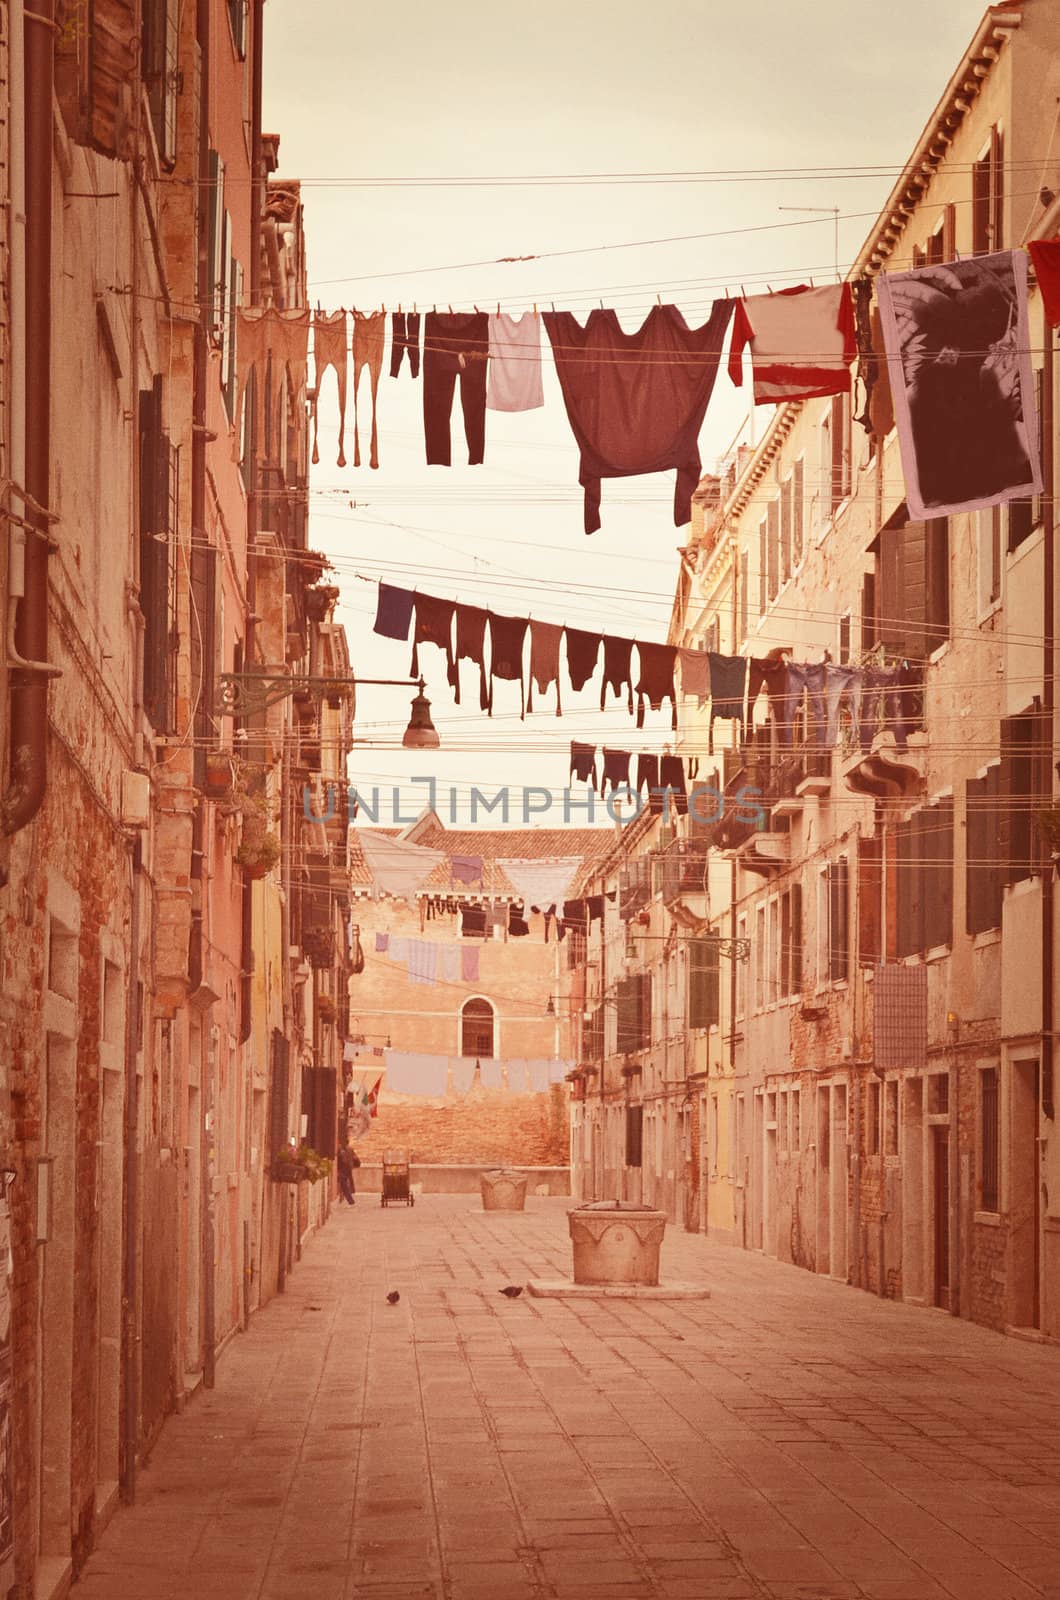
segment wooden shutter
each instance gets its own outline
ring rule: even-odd
[[[919,952],[921,923],[921,874],[919,865],[920,833],[918,817],[914,817],[908,821],[900,823],[896,830],[895,864],[896,872],[896,930],[895,953],[899,959]]]
[[[874,573],[867,573],[863,575],[861,605],[861,635],[860,640],[862,653],[868,653],[875,645],[877,641],[876,596],[876,579]]]
[[[792,535],[793,482],[790,475],[782,484],[780,506],[780,569],[782,582],[791,577],[793,544]]]
[[[771,601],[776,597],[780,584],[780,500],[773,499],[767,509],[767,555],[768,597]]]
[[[863,964],[877,964],[882,957],[882,838],[858,838],[857,849],[858,960]]]
[[[627,1105],[625,1115],[625,1163],[627,1167],[639,1168],[642,1164],[643,1123],[643,1105]]]
[[[802,884],[796,881],[790,889],[791,905],[791,922],[790,993],[796,994],[801,992],[803,976],[803,923]]]
[[[991,183],[990,204],[991,229],[990,240],[990,249],[995,252],[1003,249],[1004,231],[1004,137],[1001,129],[995,124],[991,131],[990,174]]]
[[[290,1071],[289,1060],[290,1050],[288,1038],[281,1032],[274,1029],[272,1033],[271,1057],[269,1121],[269,1159],[275,1159],[287,1144],[289,1128]]]
[[[718,946],[716,940],[707,938],[689,940],[688,999],[688,1027],[693,1028],[705,1028],[718,1023],[720,991]]]
[[[800,457],[794,462],[792,478],[792,548],[793,562],[796,566],[802,558],[804,541],[804,460]]]
[[[768,529],[767,522],[764,518],[759,525],[759,611],[760,615],[764,615],[767,606],[768,594]]]
[[[966,860],[966,931],[972,935],[1001,926],[1003,872],[998,850],[1000,768],[994,764],[982,778],[969,780],[966,785],[966,819],[965,838]]]
[[[652,978],[650,973],[641,973],[639,977],[637,993],[637,1014],[639,1033],[639,1048],[649,1049],[652,1041]]]
[[[987,254],[990,249],[991,195],[990,153],[975,162],[972,169],[972,255]]]
[[[945,206],[942,231],[943,251],[943,261],[947,262],[955,260],[956,254],[956,206],[952,202]]]
[[[303,1108],[307,1113],[307,1142],[322,1156],[332,1159],[336,1156],[337,1112],[337,1082],[335,1069],[328,1067],[314,1067],[309,1070],[304,1086],[307,1093],[307,1103]]]
[[[953,836],[953,800],[948,798],[921,812],[923,849],[925,863],[923,904],[924,918],[923,948],[928,949],[953,943],[953,891],[954,869]]]
[[[848,398],[844,393],[831,396],[830,438],[831,442],[831,485],[830,508],[833,515],[845,497],[848,489],[847,471],[848,457],[848,443],[846,435]]]
[[[949,563],[949,518],[934,518],[926,524],[925,565],[925,621],[924,654],[930,654],[949,637],[950,608],[949,597],[950,586]]]
[[[828,866],[830,975],[833,980],[846,979],[849,973],[849,864],[846,856],[842,856]]]
[[[617,1036],[616,1045],[618,1054],[631,1054],[639,1048],[639,1019],[638,1014],[639,984],[637,975],[619,979],[616,989]]]
[[[1005,883],[1014,883],[1031,875],[1032,867],[1033,745],[1034,713],[1029,710],[1001,720],[1001,764],[999,784],[1000,856]]]
[[[949,634],[949,554],[948,519],[942,518],[926,523],[910,523],[881,530],[878,549],[879,611],[879,639],[892,654],[915,660],[925,659]]]

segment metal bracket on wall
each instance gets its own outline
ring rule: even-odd
[[[256,670],[240,673],[220,673],[214,711],[217,716],[247,717],[262,713],[266,708],[300,692],[307,692],[330,699],[351,696],[356,681],[351,677],[331,678],[303,675],[293,675],[283,671]]]

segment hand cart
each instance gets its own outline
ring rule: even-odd
[[[414,1205],[415,1199],[410,1186],[410,1165],[407,1151],[400,1149],[389,1149],[383,1153],[381,1203],[384,1208],[391,1202],[404,1202],[410,1206]]]

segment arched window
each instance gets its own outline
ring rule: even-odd
[[[494,1009],[487,1000],[475,998],[467,1001],[462,1008],[461,1051],[463,1056],[491,1058],[494,1054]]]

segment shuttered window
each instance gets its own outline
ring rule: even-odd
[[[857,855],[858,960],[863,964],[869,965],[877,963],[882,959],[882,886],[882,839],[874,838],[858,838]]]
[[[999,250],[1003,247],[1004,185],[1004,141],[1001,129],[996,124],[992,129],[988,148],[972,168],[972,254],[979,255]]]
[[[1000,1146],[998,1069],[990,1066],[979,1073],[980,1087],[979,1191],[979,1210],[996,1213],[999,1209],[999,1190]]]
[[[794,462],[792,478],[792,550],[793,564],[797,566],[802,559],[804,544],[805,495],[804,459],[800,457]]]
[[[176,618],[176,508],[178,501],[178,456],[162,428],[162,379],[156,378],[151,390],[141,392],[139,411],[139,503],[140,605],[144,620],[142,680],[142,699],[145,712],[159,734],[175,730],[175,701],[177,633]]]
[[[999,813],[1001,767],[995,764],[980,778],[969,780],[966,785],[966,931],[971,935],[1001,926],[1002,893],[1005,875],[999,855],[1000,818]]]
[[[165,165],[172,165],[176,156],[177,100],[179,85],[179,0],[142,0],[141,54],[143,79],[147,92],[152,128],[160,158]]]
[[[780,587],[781,546],[780,523],[780,500],[772,500],[767,509],[767,562],[768,596],[770,600],[775,598]]]
[[[793,566],[793,481],[790,475],[782,483],[780,505],[780,560],[781,580],[785,581],[790,578]]]
[[[1031,876],[1034,869],[1033,811],[1035,804],[1035,725],[1037,718],[1033,707],[1015,716],[1001,720],[1001,762],[999,782],[999,819],[1000,855],[1005,882],[1014,883]]]
[[[796,882],[782,894],[780,902],[780,960],[779,991],[782,998],[797,995],[802,989],[803,946],[802,915],[802,885]]]
[[[949,519],[940,518],[924,523],[906,523],[882,529],[878,541],[876,592],[879,597],[878,637],[892,655],[923,661],[949,637]]]
[[[847,856],[842,856],[829,864],[826,871],[828,910],[828,936],[829,976],[832,981],[845,980],[849,974],[849,942],[850,936],[849,913],[849,864]]]
[[[306,1143],[320,1155],[334,1160],[337,1143],[337,1116],[338,1104],[336,1071],[329,1067],[307,1067],[302,1072],[302,1111],[306,1118]]]
[[[639,1105],[627,1105],[625,1112],[625,1163],[627,1167],[638,1168],[642,1166],[643,1124],[643,1107]]]
[[[720,1016],[719,954],[717,941],[710,938],[698,938],[689,940],[688,997],[688,1027],[695,1029],[707,1028],[718,1023]]]
[[[464,1057],[492,1058],[495,1051],[494,1013],[492,1005],[484,999],[470,999],[464,1005],[461,1017],[461,1052]]]
[[[900,958],[951,944],[953,928],[953,801],[946,799],[931,807],[924,808],[897,828],[896,871],[897,929],[896,952]]]
[[[269,1122],[269,1151],[270,1161],[276,1159],[287,1145],[289,1136],[289,1098],[290,1092],[289,1069],[289,1040],[280,1030],[273,1030],[271,1048]]]
[[[616,1049],[619,1054],[632,1054],[649,1047],[651,1042],[651,974],[643,973],[620,979],[616,987],[617,1029]]]
[[[768,527],[767,520],[763,519],[759,526],[759,615],[765,615],[768,599]]]

